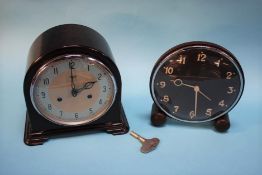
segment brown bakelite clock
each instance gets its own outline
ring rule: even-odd
[[[152,108],[151,119],[153,125],[157,126],[164,125],[167,116],[184,122],[196,123],[212,121],[217,131],[225,132],[230,126],[230,122],[228,117],[228,113],[238,102],[242,94],[244,86],[244,75],[239,63],[232,53],[220,46],[212,43],[198,41],[181,44],[171,49],[161,56],[155,65],[152,72],[150,80],[150,90],[154,103]]]
[[[97,32],[85,26],[72,24],[67,24],[52,28],[41,34],[33,43],[28,56],[28,67],[24,82],[24,93],[27,109],[25,135],[24,142],[29,145],[36,145],[44,143],[47,139],[59,134],[63,134],[81,131],[98,130],[105,131],[112,134],[123,134],[127,132],[129,128],[121,102],[121,79],[120,74],[114,62],[112,54],[108,45],[104,38]]]

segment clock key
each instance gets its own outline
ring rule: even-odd
[[[144,138],[133,131],[132,132],[131,130],[130,135],[135,138],[141,142],[142,146],[140,149],[141,152],[144,153],[148,153],[154,150],[158,145],[160,141],[158,138],[156,138],[148,139]]]

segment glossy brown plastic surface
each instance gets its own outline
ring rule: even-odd
[[[66,25],[57,26],[48,30],[39,36],[34,42],[31,47],[28,58],[28,67],[24,81],[24,93],[27,109],[24,142],[28,145],[35,145],[42,144],[50,138],[56,135],[67,134],[82,131],[104,131],[113,134],[123,134],[128,132],[129,126],[121,102],[121,90],[122,86],[120,73],[114,61],[112,54],[108,45],[104,38],[94,30],[84,26],[72,24],[68,24]],[[94,121],[80,126],[65,126],[56,124],[49,121],[39,114],[33,106],[30,96],[30,85],[37,71],[47,62],[60,55],[64,55],[65,54],[84,54],[89,56],[98,60],[108,67],[112,73],[116,81],[117,92],[116,93],[115,100],[110,108],[105,115]]]

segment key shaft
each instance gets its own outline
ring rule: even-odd
[[[141,136],[133,131],[131,131],[130,134],[132,136],[138,140],[142,143],[145,142],[146,139]]]

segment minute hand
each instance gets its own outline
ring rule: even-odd
[[[73,70],[73,66],[74,65],[70,64],[70,71],[71,85],[71,93],[73,97],[76,97],[77,95],[77,91],[75,87],[74,81]]]

